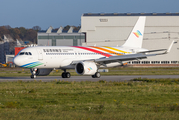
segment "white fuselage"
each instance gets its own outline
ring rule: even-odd
[[[69,69],[73,69],[75,66],[71,63],[75,61],[93,60],[101,58],[107,58],[113,56],[117,56],[129,54],[134,54],[137,52],[146,51],[148,50],[144,49],[138,48],[140,49],[135,48],[113,47],[106,47],[108,46],[101,47],[91,46],[91,47],[71,46],[41,46],[37,47],[30,47],[22,50],[14,59],[14,63],[17,65],[21,67],[30,68],[50,68]],[[111,63],[104,66],[108,67],[111,67],[120,65],[122,63],[116,62]]]

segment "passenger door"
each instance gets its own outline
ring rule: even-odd
[[[42,51],[41,49],[37,49],[38,56],[38,60],[43,60],[43,56]]]

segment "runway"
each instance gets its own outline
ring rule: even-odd
[[[37,76],[37,78],[33,79],[32,79],[29,77],[0,77],[0,82],[11,81],[16,81],[20,80],[25,81],[35,81],[33,80],[47,82],[55,80],[73,81],[78,81],[76,82],[85,81],[97,81],[101,80],[110,81],[127,81],[131,80],[135,78],[141,78],[139,77],[144,78],[179,78],[179,75],[133,75],[131,76],[102,76],[99,78],[93,78],[90,76],[71,76],[71,78],[63,78],[60,76]]]

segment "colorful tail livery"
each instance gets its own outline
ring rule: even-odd
[[[138,37],[143,35],[141,33],[138,29],[137,32],[133,32],[136,37],[138,38],[140,38]]]
[[[144,30],[146,17],[145,16],[141,16],[141,18],[140,16],[134,27],[131,33],[123,46],[127,47],[140,48],[142,47],[142,43]]]

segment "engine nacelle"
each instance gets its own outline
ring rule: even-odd
[[[38,76],[45,76],[50,74],[50,72],[54,69],[37,69],[36,74]]]
[[[78,74],[83,75],[94,75],[97,71],[98,68],[97,67],[95,63],[93,62],[85,61],[87,62],[80,62],[76,64],[75,69]]]

